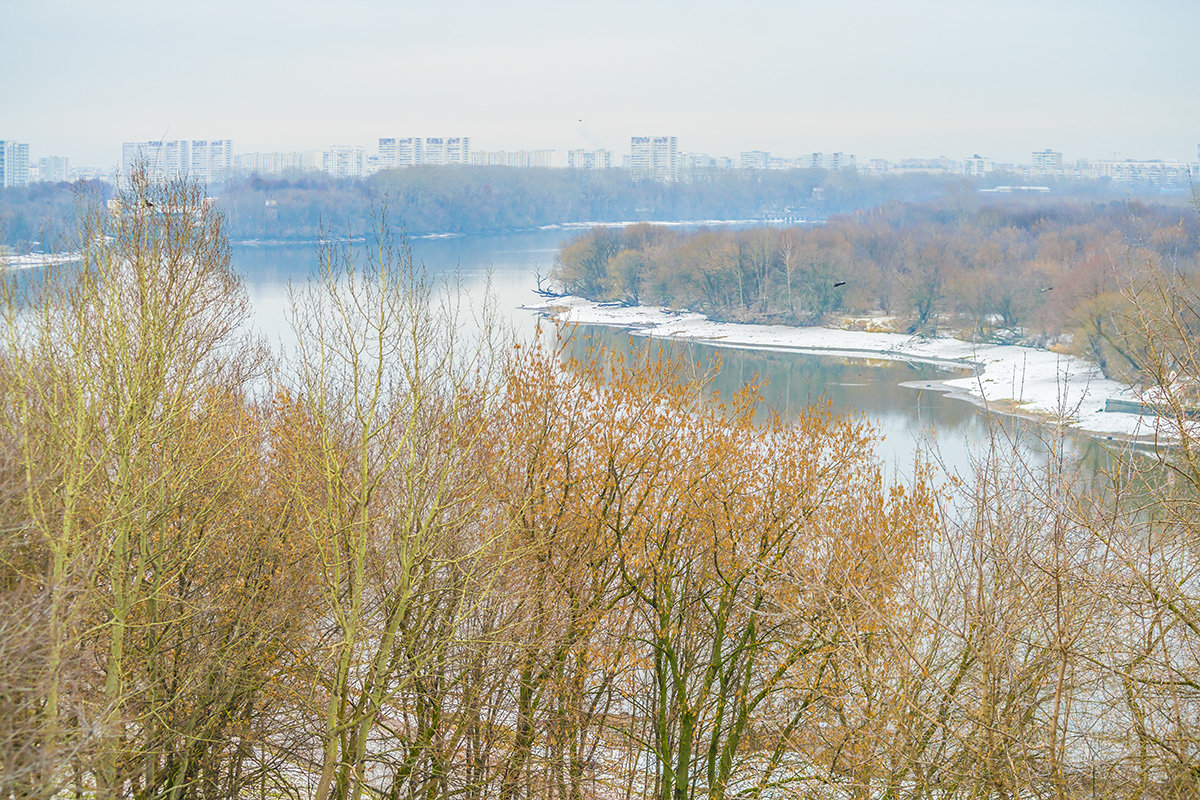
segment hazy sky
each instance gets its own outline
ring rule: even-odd
[[[232,137],[236,151],[319,149],[335,143],[374,146],[379,136],[471,136],[473,149],[605,147],[627,153],[630,135],[675,134],[681,150],[731,156],[744,149],[765,149],[782,155],[841,150],[864,158],[980,154],[1001,161],[1029,162],[1029,151],[1051,147],[1068,157],[1196,159],[1200,128],[1200,0],[842,0],[838,2],[601,0],[595,3],[372,0],[0,0],[0,137],[30,142],[31,158],[60,153],[79,163],[118,162],[122,140]]]

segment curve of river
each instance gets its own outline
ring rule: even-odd
[[[932,365],[872,359],[722,348],[700,341],[652,345],[685,348],[697,361],[719,356],[722,364],[714,386],[725,397],[756,378],[767,382],[761,391],[764,406],[790,416],[817,402],[828,402],[836,412],[862,415],[874,425],[882,439],[877,451],[888,473],[903,477],[919,454],[936,459],[945,474],[965,473],[996,436],[1018,439],[1036,463],[1044,461],[1046,432],[1033,422],[990,417],[974,405],[939,392],[935,383],[967,373]],[[541,320],[521,307],[539,301],[534,292],[536,276],[550,273],[558,247],[570,232],[546,230],[504,234],[420,239],[410,242],[415,260],[432,276],[458,282],[468,305],[480,303],[490,294],[519,337],[533,337]],[[272,342],[288,338],[285,315],[288,283],[308,280],[318,264],[315,245],[234,246],[232,256],[234,268],[244,276],[258,326]],[[1116,451],[1088,437],[1072,435],[1066,445],[1090,476],[1100,475],[1115,462]],[[575,330],[576,338],[592,337],[611,347],[644,348],[651,345],[624,332],[608,328],[582,326]]]

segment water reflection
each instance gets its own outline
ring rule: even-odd
[[[489,296],[498,309],[510,311],[503,319],[522,339],[531,337],[538,323],[535,315],[517,309],[538,299],[532,292],[537,272],[547,276],[553,265],[555,254],[567,234],[561,231],[535,231],[498,235],[418,239],[409,242],[414,262],[429,276],[460,288],[469,312],[477,309]],[[270,340],[286,339],[287,286],[289,282],[302,283],[315,274],[318,266],[317,246],[313,244],[296,245],[236,246],[232,248],[232,265],[244,278],[255,312],[255,323]],[[371,245],[357,242],[349,248],[350,255],[364,263],[371,257]]]
[[[902,480],[911,476],[916,461],[930,462],[939,481],[947,485],[954,476],[965,480],[993,445],[1006,456],[1014,452],[1034,478],[1053,460],[1079,472],[1079,480],[1095,489],[1105,484],[1110,470],[1115,470],[1121,462],[1117,449],[1080,434],[1070,433],[1060,439],[1046,426],[1022,419],[987,414],[984,410],[937,390],[935,382],[965,375],[964,371],[924,364],[885,360],[788,353],[726,347],[702,342],[654,342],[610,327],[580,326],[564,352],[577,358],[601,347],[628,353],[648,353],[654,356],[660,347],[705,369],[718,358],[720,367],[711,384],[717,398],[727,400],[752,382],[758,382],[762,414],[776,412],[788,419],[815,405],[828,404],[836,413],[858,415],[871,423],[879,438],[875,451],[888,477]]]

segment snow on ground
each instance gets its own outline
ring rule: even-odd
[[[1097,365],[1077,357],[1025,346],[973,343],[948,337],[923,338],[904,334],[788,326],[714,322],[697,313],[642,306],[628,307],[597,303],[574,297],[561,297],[528,308],[546,313],[565,323],[630,328],[635,334],[664,339],[697,340],[717,346],[785,352],[908,360],[973,370],[975,375],[932,383],[920,382],[921,388],[934,388],[1005,413],[1018,413],[1058,421],[1087,433],[1125,437],[1153,436],[1154,420],[1131,413],[1103,411],[1107,399],[1137,400],[1131,387],[1103,377]]]
[[[22,255],[8,255],[0,254],[0,269],[27,269],[75,262],[80,260],[80,253],[65,253],[43,254],[34,253]]]

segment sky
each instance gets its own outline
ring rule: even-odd
[[[1147,158],[1195,161],[1200,138],[1200,3],[1195,0],[900,0],[669,2],[650,0],[543,1],[275,0],[0,0],[0,138],[30,143],[30,156],[65,155],[76,165],[117,163],[123,140],[232,138],[235,152],[314,150],[337,144],[375,145],[382,136],[470,136],[472,150],[598,148],[626,153],[632,135],[676,135],[680,151],[724,156],[755,148],[783,156],[840,151],[865,159],[980,155],[1001,162],[1029,163],[1032,150],[1060,150],[1066,159]]]

